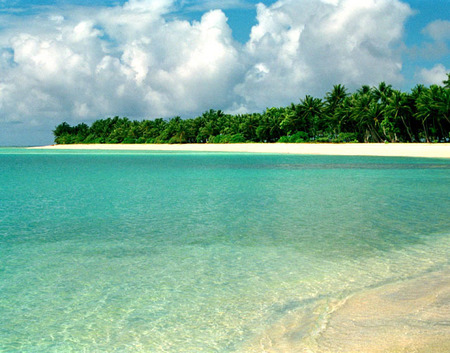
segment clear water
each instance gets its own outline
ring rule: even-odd
[[[252,351],[251,342],[264,330],[292,312],[312,313],[298,334],[308,336],[328,309],[328,303],[367,289],[448,268],[450,251],[450,161],[435,159],[194,153],[43,151],[19,149],[0,149],[0,352],[232,352]]]

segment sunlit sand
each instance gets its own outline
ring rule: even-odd
[[[181,151],[204,152],[233,152],[266,153],[300,154],[309,155],[334,155],[357,156],[379,156],[402,157],[446,158],[450,158],[450,143],[430,144],[407,143],[403,144],[363,144],[359,143],[339,144],[300,144],[270,143],[265,144],[259,143],[248,143],[246,144],[184,144],[180,145],[176,144],[92,144],[70,145],[56,145],[37,147],[32,148],[51,149],[92,150],[125,150],[138,151],[142,150],[151,151]]]
[[[442,353],[450,351],[450,327],[448,323],[450,316],[450,273],[448,270],[427,275],[403,282],[391,284],[356,294],[345,300],[333,303],[325,302],[319,307],[308,313],[293,312],[267,330],[247,348],[245,352],[288,353],[306,352],[321,353],[335,353],[339,352],[352,353],[396,353],[405,352],[428,353]]]

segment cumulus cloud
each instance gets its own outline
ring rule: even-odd
[[[415,46],[410,49],[409,52],[411,56],[430,61],[438,62],[442,62],[446,60],[446,57],[450,52],[448,45],[448,41],[450,40],[450,21],[437,20],[428,24],[421,32],[432,40],[425,41],[419,46]],[[417,69],[416,70],[415,78],[420,82],[426,84],[442,84],[442,82],[446,77],[446,69],[444,65],[440,64],[437,64],[430,69],[425,68]]]
[[[450,40],[450,21],[441,20],[437,20],[432,22],[425,27],[422,32],[428,35],[436,41]]]
[[[411,57],[415,58],[419,58],[427,60],[441,60],[448,55],[450,51],[448,46],[448,42],[450,39],[450,21],[437,20],[430,23],[424,28],[422,30],[422,34],[425,34],[427,36],[427,40],[409,49],[409,53]]]
[[[447,79],[447,73],[450,72],[450,69],[441,64],[436,64],[433,68],[429,69],[423,68],[425,69],[421,69],[417,77],[420,82],[426,85],[431,85],[433,84],[442,85],[443,81]]]
[[[280,0],[268,7],[261,4],[257,6],[257,24],[253,28],[248,42],[244,45],[235,42],[225,14],[220,10],[207,11],[199,21],[190,22],[169,17],[179,3],[173,0],[130,0],[121,6],[97,8],[75,7],[64,10],[51,10],[27,17],[0,14],[7,25],[0,33],[0,122],[53,126],[64,120],[74,123],[114,115],[144,118],[196,115],[209,108],[223,109],[229,111],[259,111],[268,106],[288,104],[307,94],[322,94],[335,83],[345,83],[351,88],[364,83],[375,84],[382,80],[394,83],[401,81],[401,53],[403,24],[411,12],[410,7],[399,0]],[[245,1],[229,0],[228,5],[241,6]],[[430,35],[439,36],[438,30],[429,27]]]
[[[106,114],[124,114],[134,116],[169,116],[181,113],[192,113],[201,106],[214,105],[224,105],[240,68],[237,51],[234,45],[225,15],[219,10],[206,13],[199,22],[176,21],[166,22],[161,15],[170,10],[171,1],[144,1],[132,0],[123,6],[103,9],[94,15],[80,13],[74,18],[67,14],[50,14],[50,19],[55,23],[52,31],[35,34],[24,32],[10,37],[8,47],[3,49],[1,109],[9,111],[9,119],[22,119],[28,116],[42,116],[58,119],[71,117],[75,120],[83,116],[90,118]],[[19,97],[22,103],[17,107]]]
[[[271,6],[258,5],[257,14],[258,23],[252,30],[250,39],[246,47],[246,54],[252,64],[246,75],[244,82],[237,86],[236,91],[245,98],[245,103],[255,107],[270,103],[283,104],[306,93],[321,94],[334,83],[344,83],[352,87],[365,83],[374,84],[382,80],[398,83],[402,79],[400,73],[402,66],[399,48],[401,42],[404,21],[411,13],[409,6],[396,0],[370,0],[366,1],[352,0],[307,0],[303,1],[281,0]]]

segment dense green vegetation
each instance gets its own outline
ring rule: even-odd
[[[161,119],[137,121],[117,117],[97,120],[90,127],[84,123],[75,126],[71,126],[65,122],[57,126],[54,131],[55,142],[59,144],[88,143],[228,143],[253,142],[420,142],[447,142],[450,137],[450,73],[443,86],[433,85],[429,87],[418,85],[412,89],[410,93],[401,92],[382,82],[376,87],[363,86],[353,94],[349,94],[343,85],[337,85],[322,99],[312,97],[308,95],[297,104],[279,108],[269,108],[262,113],[231,115],[218,110],[211,110],[196,118],[183,120],[179,116],[168,120]]]

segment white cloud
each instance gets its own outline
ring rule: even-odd
[[[433,68],[429,69],[424,68],[419,71],[418,75],[416,75],[420,82],[426,85],[431,85],[433,84],[442,85],[443,81],[447,79],[447,73],[450,72],[450,69],[441,64],[436,64]]]
[[[319,0],[281,0],[271,6],[258,5],[258,25],[252,29],[250,41],[247,43],[246,54],[252,64],[243,82],[236,87],[236,91],[246,99],[244,104],[254,108],[266,105],[279,105],[288,103],[307,93],[321,95],[335,83],[344,83],[352,87],[358,86],[362,83],[375,84],[383,80],[394,83],[399,83],[402,79],[400,72],[402,67],[400,52],[404,21],[412,12],[408,5],[396,0],[343,0],[337,1]],[[264,71],[259,69],[264,64]]]
[[[239,54],[232,39],[225,15],[219,10],[206,13],[199,22],[176,21],[166,22],[162,16],[172,5],[171,1],[132,1],[120,7],[102,9],[93,15],[81,12],[73,14],[49,14],[55,25],[50,31],[40,31],[33,26],[32,34],[23,29],[23,33],[10,37],[8,47],[3,52],[2,61],[8,62],[8,67],[2,66],[2,95],[0,99],[3,111],[8,110],[9,119],[23,119],[42,116],[55,122],[59,119],[79,119],[80,114],[85,114],[87,119],[112,114],[146,117],[173,116],[179,114],[194,114],[204,107],[228,105],[234,82],[240,71]],[[16,102],[22,101],[18,110]]]
[[[352,87],[365,83],[375,84],[382,80],[392,83],[402,81],[400,51],[404,21],[411,13],[410,7],[398,0],[280,0],[269,7],[257,5],[257,25],[253,27],[249,41],[245,46],[234,42],[226,17],[221,10],[208,11],[198,22],[165,19],[176,7],[176,0],[131,0],[121,6],[97,8],[77,7],[49,11],[30,17],[0,15],[7,25],[0,32],[0,117],[2,122],[21,121],[27,124],[31,121],[51,127],[64,120],[74,123],[112,115],[123,115],[139,118],[148,117],[191,116],[212,108],[234,111],[258,111],[268,106],[288,104],[307,94],[322,94],[336,83],[344,83]],[[246,1],[230,0],[228,6],[244,6]]]
[[[450,21],[441,20],[437,20],[430,23],[424,28],[422,32],[425,34],[429,35],[430,37],[436,41],[440,41],[449,40],[450,38]]]
[[[448,41],[450,40],[450,21],[437,20],[430,23],[424,28],[422,29],[422,33],[431,38],[431,41],[424,41],[418,45],[409,48],[408,52],[412,58],[417,58],[436,61],[442,61],[450,52],[448,45]]]
[[[188,11],[207,11],[215,9],[221,9],[223,10],[230,9],[251,8],[255,6],[245,0],[192,0],[190,1],[183,1],[182,4],[184,8]]]

